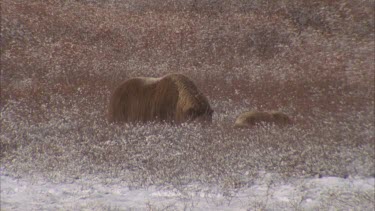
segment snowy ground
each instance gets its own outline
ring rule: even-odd
[[[55,183],[32,179],[15,179],[1,171],[1,210],[8,210],[126,210],[242,210],[322,210],[374,210],[374,178],[350,178],[346,179],[333,177],[302,179],[293,179],[289,181],[279,182],[273,180],[274,176],[266,174],[260,179],[234,192],[225,192],[215,191],[211,188],[206,188],[193,184],[190,192],[186,187],[183,192],[173,189],[158,187],[150,187],[146,189],[130,188],[121,184],[108,184],[90,179],[78,179],[71,183]]]
[[[1,210],[234,210],[374,210],[375,144],[375,85],[375,41],[374,0],[299,1],[285,0],[276,1],[214,0],[191,1],[173,0],[108,1],[100,0],[71,1],[49,0],[1,0],[1,45],[0,146]],[[176,72],[183,73],[194,81],[199,89],[209,100],[214,112],[213,125],[148,123],[142,124],[111,124],[107,121],[108,105],[111,94],[118,84],[133,77],[157,77]],[[285,127],[266,125],[249,129],[234,130],[233,125],[238,114],[249,110],[280,111],[289,115],[295,124]]]

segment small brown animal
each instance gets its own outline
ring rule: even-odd
[[[280,112],[275,111],[269,112],[251,111],[240,114],[237,118],[234,127],[237,128],[244,128],[251,127],[255,126],[259,124],[274,124],[280,126],[282,126],[287,125],[292,123],[291,119],[285,114]]]
[[[111,97],[109,107],[109,120],[112,122],[137,122],[160,121],[179,123],[195,120],[203,122],[211,122],[213,112],[207,99],[198,89],[194,83],[186,76],[182,74],[170,74],[160,78],[142,77],[133,78],[125,81],[115,89]]]

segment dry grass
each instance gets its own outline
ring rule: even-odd
[[[277,172],[287,177],[294,176],[375,176],[374,130],[374,1],[358,0],[348,3],[342,0],[334,1],[272,1],[183,1],[176,0],[164,1],[20,1],[4,0],[2,4],[1,29],[1,166],[16,176],[41,175],[49,179],[59,181],[92,175],[109,180],[122,180],[133,186],[164,185],[178,187],[194,182],[217,185],[225,190],[240,187],[250,183],[262,171]],[[105,118],[110,91],[122,80],[136,76],[158,76],[173,72],[181,72],[191,77],[208,97],[215,112],[213,126],[188,125],[176,126],[153,123],[142,125],[110,125]],[[281,129],[270,125],[253,130],[233,130],[232,126],[237,115],[249,109],[281,110],[291,115],[297,124]]]

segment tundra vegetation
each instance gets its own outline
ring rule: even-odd
[[[1,169],[13,177],[41,177],[56,182],[69,181],[90,176],[106,182],[121,181],[132,187],[147,187],[151,185],[173,187],[183,191],[188,184],[195,183],[216,187],[223,191],[231,191],[249,185],[263,171],[280,175],[280,180],[320,176],[353,177],[373,177],[375,173],[374,127],[374,0],[315,0],[246,1],[202,0],[130,0],[126,1],[106,0],[61,1],[57,0],[2,0],[1,15],[1,126],[0,149]],[[170,125],[157,123],[116,125],[109,123],[106,118],[110,93],[120,81],[138,76],[157,77],[178,71],[191,78],[208,98],[214,112],[211,126],[205,128],[195,124]],[[257,110],[279,110],[293,116],[295,121],[293,126],[285,128],[266,126],[253,130],[234,130],[232,126],[237,116],[250,109]],[[373,204],[375,199],[371,196],[360,198],[358,204]]]

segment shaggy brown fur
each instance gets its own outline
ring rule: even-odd
[[[199,91],[194,83],[187,77],[181,74],[170,74],[160,78],[153,78],[141,77],[129,79],[116,88],[111,96],[109,108],[109,120],[112,122],[134,122],[163,121],[179,123],[187,121],[196,120],[200,121],[211,122],[213,112],[206,97]]]
[[[270,112],[249,111],[244,113],[240,114],[236,120],[234,127],[239,128],[240,128],[252,127],[259,124],[274,124],[280,126],[282,126],[287,125],[292,123],[291,119],[285,114],[283,113],[274,111]]]

